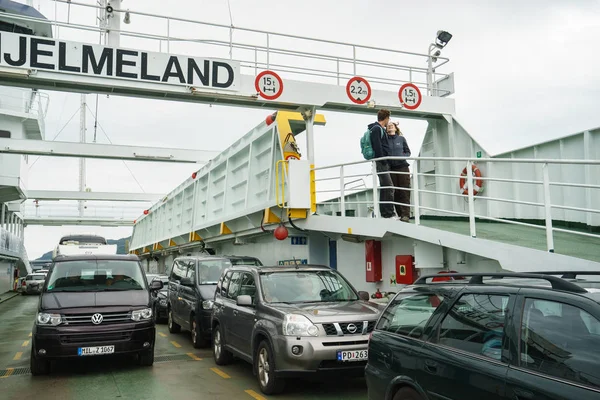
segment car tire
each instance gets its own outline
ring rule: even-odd
[[[144,351],[140,353],[139,352],[138,359],[139,365],[144,366],[152,366],[154,362],[154,348],[152,348],[152,349],[148,351]]]
[[[402,387],[401,389],[397,391],[393,398],[393,400],[423,400],[423,398],[413,389],[409,387]]]
[[[268,341],[264,340],[258,346],[254,359],[255,369],[261,391],[265,394],[269,395],[281,393],[285,386],[285,380],[281,378],[277,378],[275,375],[275,368],[274,353]]]
[[[50,361],[46,359],[41,359],[36,357],[34,350],[32,345],[30,360],[30,368],[32,376],[47,375],[50,373]]]
[[[202,333],[196,317],[192,316],[190,321],[191,331],[192,343],[195,348],[205,348],[208,344],[208,340],[202,336]]]
[[[226,365],[232,362],[233,357],[232,353],[224,348],[224,342],[222,332],[220,325],[216,325],[213,329],[212,335],[213,337],[212,341],[213,343],[213,354],[214,360],[217,365]]]
[[[168,329],[170,333],[179,333],[181,329],[180,325],[177,324],[173,321],[172,310],[170,307],[168,310]]]

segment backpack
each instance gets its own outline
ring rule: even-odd
[[[363,135],[360,140],[361,150],[363,157],[367,160],[373,159],[375,156],[374,150],[373,150],[371,142],[370,137],[371,130],[369,128]],[[382,130],[382,136],[381,134],[382,140],[384,136],[383,129],[380,128],[381,132]]]

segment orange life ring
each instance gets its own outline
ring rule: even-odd
[[[482,191],[483,187],[483,179],[476,179],[482,176],[481,172],[477,166],[473,164],[472,167],[472,172],[474,179],[473,195],[476,195]],[[465,167],[462,172],[459,184],[463,195],[468,195],[468,189],[466,176],[467,174],[467,168]]]

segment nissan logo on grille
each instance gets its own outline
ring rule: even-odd
[[[93,315],[92,315],[91,319],[92,323],[97,325],[103,322],[103,318],[102,314],[98,313],[97,313]]]
[[[356,325],[355,325],[351,323],[347,325],[347,331],[352,334],[356,332],[357,330],[357,329]]]

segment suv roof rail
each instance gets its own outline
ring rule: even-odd
[[[456,276],[471,277],[467,284],[483,284],[483,277],[490,277],[498,279],[505,278],[518,278],[541,279],[548,281],[554,290],[561,290],[576,293],[587,293],[587,290],[573,283],[561,278],[541,273],[513,273],[498,272],[494,273],[452,273],[442,275],[446,277]],[[414,282],[415,285],[422,284],[428,284],[427,279],[441,276],[436,274],[434,275],[430,275],[422,276]],[[451,284],[465,284],[465,282],[456,281]]]
[[[572,271],[541,271],[529,272],[533,274],[550,275],[561,275],[561,279],[577,279],[577,275],[600,275],[600,271],[583,271],[576,270]]]

